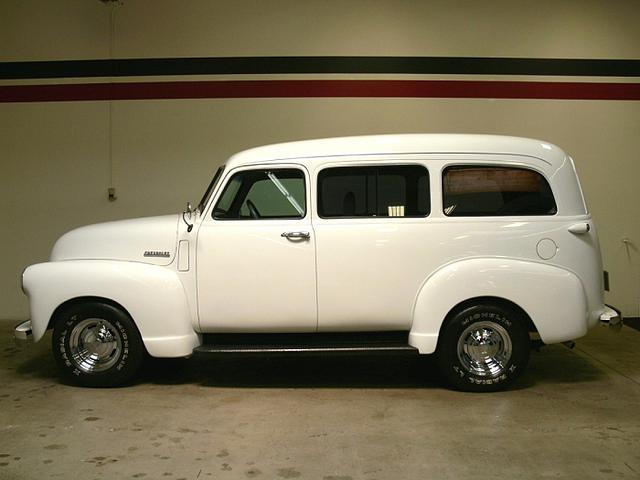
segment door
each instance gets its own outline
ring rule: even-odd
[[[202,222],[197,238],[197,284],[200,327],[203,332],[300,332],[315,331],[317,326],[315,244],[309,205],[308,174],[303,167],[295,165],[269,166],[267,167],[249,167],[232,171],[213,208]]]
[[[318,331],[361,331],[408,330],[411,325],[415,298],[428,272],[430,238],[426,223],[430,210],[429,173],[423,165],[415,164],[400,165],[336,166],[323,169],[318,173],[318,216],[314,220],[317,250],[318,314]]]

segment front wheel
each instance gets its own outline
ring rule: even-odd
[[[524,320],[511,310],[493,305],[476,305],[461,310],[451,317],[441,330],[436,354],[438,367],[445,380],[455,388],[460,390],[482,392],[501,390],[511,383],[524,369],[528,361],[530,348],[528,332]]]
[[[136,326],[127,314],[115,306],[105,303],[87,303],[73,306],[61,313],[55,320],[52,340],[54,357],[67,378],[79,385],[95,387],[108,387],[121,385],[130,381],[138,370],[144,358],[146,351]]]

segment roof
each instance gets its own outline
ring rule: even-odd
[[[565,152],[558,147],[545,141],[518,137],[491,135],[459,134],[394,134],[390,135],[373,135],[329,138],[282,143],[258,147],[243,151],[232,156],[227,163],[228,168],[242,165],[285,160],[316,159],[339,156],[366,155],[429,154],[435,153],[448,154],[462,153],[475,154],[507,154],[534,157],[558,167],[566,157]]]

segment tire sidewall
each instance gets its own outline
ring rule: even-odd
[[[115,306],[101,303],[93,303],[73,306],[66,310],[56,318],[52,340],[53,354],[63,373],[71,382],[85,386],[115,386],[123,384],[129,381],[138,369],[144,354],[144,347],[139,332],[130,317]],[[105,371],[89,373],[81,370],[72,360],[69,342],[71,332],[79,323],[88,318],[97,318],[107,320],[118,332],[121,338],[122,346],[119,357],[114,365]]]
[[[504,389],[516,379],[527,364],[529,355],[529,342],[528,333],[524,323],[514,312],[500,307],[489,305],[476,305],[462,310],[452,317],[444,327],[440,336],[437,355],[440,372],[451,385],[460,390],[484,392]],[[469,371],[460,361],[458,357],[458,342],[463,332],[470,326],[480,322],[492,322],[502,327],[509,335],[512,345],[512,351],[511,356],[503,372],[493,376],[481,376]]]

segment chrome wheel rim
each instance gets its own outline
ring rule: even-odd
[[[458,359],[468,372],[483,377],[495,377],[500,375],[504,372],[512,354],[512,342],[506,330],[499,324],[489,321],[475,322],[465,329],[459,338],[457,348]]]
[[[69,347],[72,359],[76,367],[86,373],[93,373],[105,371],[114,366],[119,359],[122,351],[122,338],[118,329],[108,320],[95,318],[89,318],[81,321],[73,328],[69,336]]]

